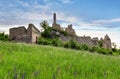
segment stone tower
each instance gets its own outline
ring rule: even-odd
[[[103,48],[113,49],[112,48],[111,43],[111,40],[107,34],[106,34],[103,40]]]
[[[53,23],[57,24],[56,23],[56,13],[54,13],[53,16]]]
[[[52,27],[58,31],[62,31],[63,30],[60,25],[61,24],[57,24],[56,19],[56,13],[54,13],[53,16],[53,22]]]

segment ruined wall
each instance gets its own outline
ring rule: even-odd
[[[28,29],[24,28],[26,27],[11,28],[9,32],[9,37],[10,41],[21,42],[32,43],[36,43],[36,39],[37,41],[36,37],[39,38],[40,34],[39,30],[32,24],[29,24]]]
[[[93,40],[91,37],[87,36],[80,37],[78,36],[65,36],[61,35],[59,38],[62,40],[67,42],[68,41],[72,39],[73,39],[79,43],[80,44],[85,44],[89,46],[94,46],[98,45],[98,40],[96,39]]]
[[[32,41],[30,42],[34,43],[37,43],[40,36],[40,32],[35,26],[33,27],[32,28]]]
[[[103,48],[113,49],[112,48],[111,43],[111,40],[108,35],[105,35],[104,39],[103,40]]]
[[[73,30],[72,25],[73,24],[69,25],[68,26],[65,30],[68,34],[68,35],[75,36],[76,35],[74,29]]]
[[[63,30],[61,26],[59,25],[61,24],[57,24],[56,19],[56,13],[54,13],[53,16],[53,22],[52,27],[58,31],[62,31]]]
[[[59,24],[55,23],[54,24],[53,22],[52,27],[58,31],[62,31],[63,30]]]

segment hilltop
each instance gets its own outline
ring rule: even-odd
[[[120,62],[119,64],[120,59],[119,56],[111,56],[101,55],[96,53],[94,54],[87,51],[82,51],[67,49],[56,47],[47,46],[39,45],[32,45],[30,44],[16,43],[0,42],[0,78],[3,79],[21,79],[19,78],[26,79],[89,79],[87,78],[92,79],[119,79],[120,77],[119,73],[120,69]]]

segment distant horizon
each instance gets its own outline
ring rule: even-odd
[[[23,26],[27,27],[29,23],[33,23],[39,30],[39,23],[45,20],[51,25],[53,21],[53,13],[56,13],[57,15],[57,23],[61,25],[63,27],[67,27],[67,25],[72,24],[74,29],[75,29],[77,35],[80,36],[87,35],[85,36],[98,37],[104,37],[107,33],[110,37],[112,42],[115,42],[117,45],[119,49],[120,47],[120,8],[119,10],[120,4],[119,6],[120,0],[73,0],[75,1],[71,0],[0,0],[0,32],[4,32],[8,34],[8,32],[9,28]]]

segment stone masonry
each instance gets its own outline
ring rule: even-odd
[[[56,21],[56,13],[54,13],[53,16],[53,22],[52,27],[58,31],[62,31],[63,30],[60,25],[61,24],[57,24]]]
[[[33,24],[29,24],[27,29],[23,26],[16,28],[11,28],[9,31],[9,37],[10,41],[19,42],[33,43],[37,43],[38,39],[40,36],[40,32]]]
[[[112,48],[111,43],[111,40],[108,35],[105,35],[104,39],[103,40],[103,48],[113,49]]]
[[[29,24],[27,30],[24,26],[16,28],[11,28],[9,31],[9,37],[10,41],[20,42],[33,43],[37,43],[38,39],[40,36],[40,32],[33,24]],[[93,46],[98,46],[98,43],[99,39],[97,37],[93,38],[92,38],[89,36],[81,36],[81,37],[76,35],[74,29],[73,30],[72,25],[73,24],[69,25],[68,26],[65,30],[68,34],[69,35],[65,36],[61,34],[59,37],[59,39],[63,40],[64,41],[68,41],[72,39],[76,40],[79,44],[85,44],[92,47]],[[104,45],[101,47],[105,48],[112,49],[111,44],[111,40],[107,34],[104,38],[105,39],[101,39],[103,43],[102,45]],[[60,25],[56,23],[56,13],[54,13],[53,16],[53,22],[52,27],[59,32],[62,31],[63,31],[63,29]]]
[[[61,34],[60,39],[64,41],[68,41],[72,39],[76,40],[79,44],[85,44],[89,46],[98,46],[98,41],[99,41],[98,37],[91,38],[90,36],[83,36],[81,37],[76,35],[74,29],[73,30],[72,25],[73,24],[69,25],[68,26],[65,30],[68,34],[68,36],[64,36],[62,35]],[[111,40],[107,34],[104,38],[103,43],[103,48],[105,48],[112,49],[111,44]],[[53,23],[52,27],[57,30],[61,31],[62,29],[60,25],[56,23],[56,13],[54,13],[53,16]]]
[[[74,29],[72,28],[72,24],[68,25],[68,27],[64,30],[69,34],[67,35],[75,36],[76,35]]]

